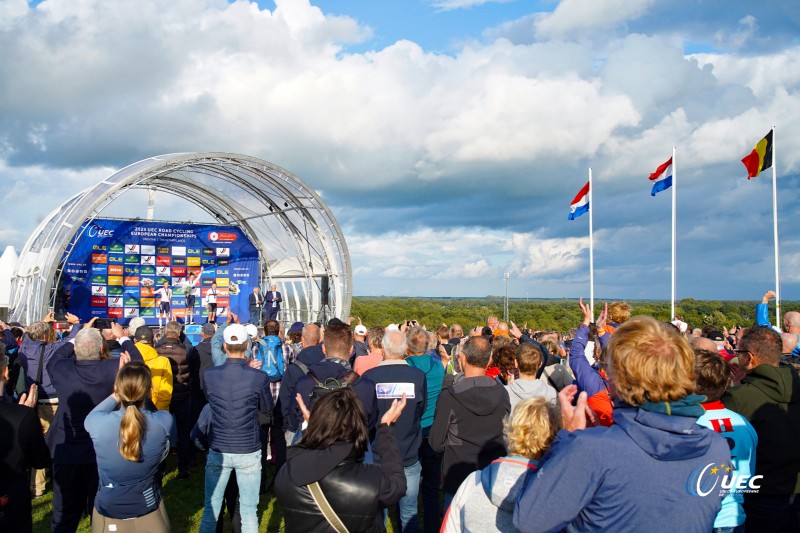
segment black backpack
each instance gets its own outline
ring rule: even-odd
[[[314,386],[309,396],[310,402],[312,405],[317,400],[334,391],[348,387],[353,383],[358,376],[355,372],[351,370],[341,379],[330,377],[324,380],[324,382],[319,380],[310,370],[307,374],[314,382]]]

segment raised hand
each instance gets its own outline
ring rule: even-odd
[[[394,423],[398,419],[406,405],[406,396],[405,392],[400,400],[396,399],[393,401],[391,406],[381,418],[380,423],[390,425]]]
[[[590,305],[584,303],[581,297],[579,300],[579,306],[582,312],[583,316],[583,320],[582,324],[588,326],[593,320],[593,318]]]
[[[597,419],[596,415],[592,409],[588,406],[587,392],[581,392],[575,406],[571,405],[579,388],[575,385],[569,385],[557,394],[561,411],[563,429],[570,431],[582,430],[588,427],[592,427],[596,425]]]

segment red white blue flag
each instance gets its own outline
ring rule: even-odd
[[[672,186],[672,157],[670,159],[658,167],[655,172],[650,174],[649,179],[654,182],[650,195],[654,196],[659,192],[666,190]]]
[[[589,194],[590,186],[588,181],[583,188],[579,192],[572,201],[570,207],[571,211],[568,217],[569,220],[573,220],[578,217],[589,211]]]

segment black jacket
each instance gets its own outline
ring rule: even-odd
[[[329,533],[333,530],[315,503],[307,485],[317,481],[330,505],[351,533],[382,531],[383,516],[381,509],[398,502],[406,492],[406,480],[398,448],[393,435],[394,429],[381,425],[378,430],[378,445],[382,460],[381,466],[363,463],[363,457],[357,458],[352,443],[339,442],[324,450],[316,450],[295,446],[289,447],[286,464],[278,471],[275,482],[275,493],[283,509],[286,533]]]
[[[193,366],[197,365],[197,361],[189,356],[190,355],[185,346],[180,340],[168,339],[164,342],[155,346],[159,355],[166,357],[170,360],[173,376],[173,387],[172,402],[182,401],[190,399],[192,382]]]
[[[442,391],[439,397],[433,424],[429,436],[429,444],[434,451],[444,451],[442,466],[442,472],[444,479],[443,487],[446,492],[455,494],[461,484],[470,473],[484,468],[496,459],[506,455],[506,449],[503,437],[503,419],[510,413],[510,401],[505,387],[486,376],[463,378]]]

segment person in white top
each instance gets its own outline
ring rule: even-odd
[[[165,280],[161,288],[156,291],[156,293],[159,297],[159,328],[163,328],[162,319],[166,317],[166,322],[172,321],[171,306],[172,291],[169,285],[169,282]]]
[[[185,298],[186,298],[186,324],[193,324],[193,314],[196,298],[195,292],[203,270],[201,269],[200,273],[196,276],[191,271],[183,285]]]
[[[217,286],[214,281],[211,286],[206,295],[206,300],[208,312],[208,323],[215,323],[216,316],[217,302]]]

